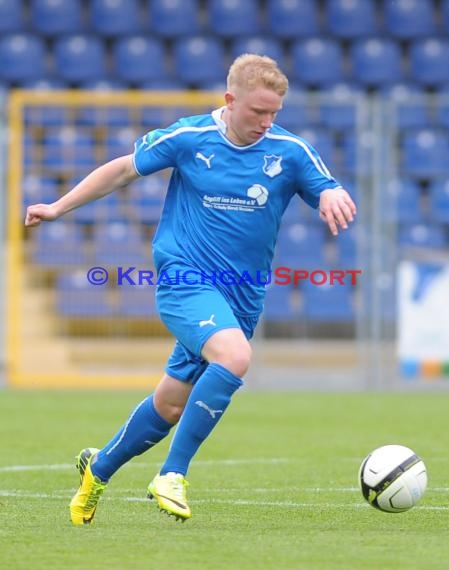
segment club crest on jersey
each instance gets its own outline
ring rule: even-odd
[[[281,156],[271,155],[264,155],[264,161],[263,172],[267,175],[272,178],[282,172],[282,165],[281,167],[282,158]]]

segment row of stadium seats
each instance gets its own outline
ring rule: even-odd
[[[271,284],[267,288],[264,318],[268,324],[331,323],[340,325],[354,323],[359,295],[357,276],[352,284],[351,277],[344,279],[344,285],[330,283],[330,270],[336,269],[336,265],[324,266],[319,258],[319,251],[315,248],[316,253],[314,263],[309,269],[309,276],[319,266],[319,275],[312,279],[304,279],[300,281],[299,286],[283,281],[280,275],[273,275]],[[142,321],[158,319],[154,299],[154,279],[150,277],[149,284],[143,279],[141,284],[138,283],[138,272],[130,273],[131,283],[124,278],[119,281],[110,280],[109,286],[93,286],[87,279],[87,268],[69,270],[66,264],[55,276],[56,306],[59,315],[68,320],[84,319],[113,318]],[[441,241],[443,235],[441,227],[414,225],[404,226],[399,238],[399,244],[405,239],[411,239],[408,247],[418,248],[429,247],[433,249],[448,246],[447,235],[444,245]],[[396,315],[395,298],[393,292],[394,280],[383,280],[376,285],[386,302],[381,305],[382,317],[393,321]],[[292,268],[307,270],[304,260],[299,264],[301,253],[295,250]],[[353,261],[345,260],[345,268],[356,268],[357,264]],[[283,257],[278,257],[273,267],[282,267],[279,261]],[[127,256],[127,266],[131,266],[132,260]],[[294,232],[297,235],[304,235],[303,230]],[[311,236],[306,237],[309,250]],[[141,266],[148,270],[148,262]],[[128,254],[130,242],[126,248]]]
[[[113,146],[119,151],[128,151],[138,137],[148,130],[172,123],[180,117],[190,113],[188,109],[175,107],[145,106],[138,110],[118,105],[113,107],[105,104],[97,107],[84,106],[78,110],[61,106],[44,106],[34,105],[25,109],[25,126],[30,127],[39,127],[39,144],[47,134],[42,132],[41,127],[60,127],[59,136],[69,138],[75,135],[73,129],[67,124],[74,123],[83,130],[87,127],[92,128],[91,136],[96,138],[98,144],[108,148],[113,152]],[[322,89],[319,94],[296,88],[290,91],[284,101],[282,110],[278,113],[277,122],[291,130],[297,131],[298,127],[308,130],[308,134],[329,128],[333,130],[332,136],[341,131],[354,131],[357,125],[357,104],[362,94],[361,90],[347,83],[338,83],[328,88]],[[395,104],[394,115],[389,117],[390,124],[401,129],[435,127],[449,128],[449,85],[432,94],[426,93],[425,89],[409,83],[396,82],[386,86],[379,91],[378,96],[381,103]],[[102,81],[93,85],[100,90],[103,86]],[[140,125],[138,129],[129,126],[136,123]]]
[[[25,138],[24,156],[25,172],[39,164],[42,169],[42,176],[70,175],[74,178],[91,170],[100,163],[132,152],[134,139],[130,140],[127,135],[133,135],[128,130],[108,131],[106,140],[100,140],[90,128],[47,127],[40,138],[29,133]],[[413,176],[419,179],[431,180],[448,174],[449,136],[447,129],[442,123],[439,128],[417,128],[403,129],[400,134],[398,144],[400,176]],[[361,143],[360,139],[352,129],[340,134],[329,129],[311,128],[296,130],[292,124],[291,129],[301,135],[319,150],[321,156],[330,169],[336,174],[341,172],[344,176],[353,175],[357,168],[357,152]],[[368,132],[364,145],[370,146],[370,137]],[[284,126],[289,127],[288,121],[281,121]]]
[[[267,287],[264,316],[265,322],[272,325],[305,324],[353,324],[358,311],[360,291],[357,286],[357,277],[354,285],[346,278],[342,284],[329,284],[329,273],[325,278],[321,274],[318,278],[304,279],[299,288],[281,281],[274,281]],[[110,324],[110,318],[154,322],[157,318],[154,295],[155,287],[150,284],[134,285],[126,283],[109,287],[90,285],[83,270],[74,270],[58,274],[55,284],[57,312],[68,321],[77,320],[106,318]],[[392,294],[393,280],[385,280],[378,284],[379,293],[389,301],[381,304],[382,317],[394,322],[396,309],[394,295]]]
[[[96,319],[103,317],[111,317],[143,320],[157,318],[154,296],[155,287],[150,284],[135,285],[124,283],[113,287],[95,286],[88,282],[85,272],[80,269],[61,273],[57,276],[55,284],[56,298],[56,307],[59,315],[68,319]],[[289,285],[271,284],[267,290],[265,319],[269,322],[291,322],[300,318],[313,321],[330,322],[352,322],[355,314],[355,288],[350,282],[337,286],[331,286],[327,283],[320,285],[305,279],[301,290]]]
[[[111,278],[108,285],[95,286],[87,280],[87,271],[91,266],[84,260],[85,266],[81,269],[79,256],[70,271],[70,242],[68,238],[74,227],[56,223],[51,231],[58,237],[52,244],[62,252],[65,246],[61,268],[55,268],[56,309],[61,316],[68,319],[96,319],[100,317],[133,318],[138,320],[155,319],[154,288],[155,278],[148,273],[152,268],[146,251],[140,253],[142,259],[130,256],[130,251],[138,250],[137,243],[132,241],[130,235],[114,224],[101,228],[104,252],[110,259],[95,258],[95,263],[102,263],[108,267]],[[313,279],[301,279],[298,286],[282,280],[282,275],[273,275],[271,284],[267,288],[265,319],[270,323],[290,323],[303,321],[331,323],[346,323],[353,322],[357,300],[358,280],[351,284],[351,278],[344,278],[344,285],[330,284],[329,271],[337,268],[339,264],[325,265],[316,242],[312,241],[318,233],[316,228],[292,227],[295,240],[290,251],[282,251],[286,244],[281,234],[278,251],[273,268],[287,267],[309,271],[309,275],[318,268],[320,273]],[[424,248],[440,249],[448,246],[448,237],[440,226],[414,224],[400,228],[399,244],[422,252]],[[384,317],[393,319],[395,314],[394,295],[387,295],[390,302],[381,307]],[[119,263],[126,270],[130,267],[137,267],[129,273],[130,281],[123,277],[119,280],[114,272],[118,269],[107,263]],[[56,259],[50,243],[46,241],[45,262]],[[342,267],[354,269],[358,266],[354,257],[343,261]],[[302,248],[302,243],[315,244],[313,260],[310,253]],[[81,250],[79,240],[71,252],[75,255]],[[122,246],[122,257],[114,258],[112,252],[119,251]],[[381,282],[382,289],[393,287],[393,283]],[[140,283],[138,276],[143,267],[144,275]],[[120,239],[128,239],[126,243],[120,243]],[[352,240],[348,233],[348,243]],[[100,253],[100,243],[96,253]],[[149,284],[145,276],[149,276]]]
[[[32,244],[30,250],[32,261],[42,268],[61,270],[67,266],[100,266],[108,268],[132,266],[145,269],[151,262],[150,236],[142,225],[125,222],[110,222],[98,223],[87,238],[84,226],[67,222],[45,226],[37,232],[37,238]],[[297,222],[283,224],[279,235],[275,262],[278,266],[294,268],[300,264],[301,268],[314,269],[325,267],[353,267],[357,259],[357,242],[363,238],[356,229],[351,232],[343,232],[336,238],[330,238],[322,223],[312,223]],[[449,247],[449,237],[445,223],[425,222],[423,220],[398,224],[398,243],[399,255],[405,254],[411,250],[442,249]]]
[[[140,319],[156,318],[156,313],[154,295],[154,288],[150,285],[135,286],[124,284],[116,287],[114,291],[109,290],[105,287],[92,285],[87,279],[85,271],[75,270],[71,272],[63,272],[58,275],[55,283],[56,295],[56,302],[58,314],[64,317],[77,318],[119,317],[126,318],[134,317]]]
[[[90,225],[107,221],[153,225],[158,223],[162,209],[166,191],[167,179],[163,176],[154,175],[139,180],[132,184],[123,198],[117,193],[113,193],[98,201],[93,202],[75,211],[68,215],[71,221],[78,224]],[[387,207],[384,215],[387,222],[410,223],[429,223],[429,219],[444,224],[449,224],[449,187],[448,176],[434,178],[424,189],[422,183],[411,177],[407,177],[390,181],[384,189],[384,201]],[[67,185],[62,187],[56,178],[43,178],[30,175],[25,178],[23,188],[24,193],[23,202],[24,209],[30,204],[38,202],[51,203],[58,199],[61,194],[73,187],[76,181],[68,181]],[[314,212],[301,202],[292,201],[284,216],[283,221],[286,226],[302,222],[314,224]],[[349,180],[341,182],[355,195],[353,182]]]
[[[0,4],[0,33],[24,31],[33,31],[40,35],[52,37],[64,34],[88,32],[107,37],[147,32],[153,35],[170,38],[207,32],[225,38],[266,33],[285,39],[323,34],[345,39],[371,35],[383,34],[405,39],[449,33],[449,0],[436,1],[432,0],[289,0],[91,0],[87,3],[81,0],[2,0]]]
[[[136,35],[115,39],[110,45],[95,35],[68,35],[56,39],[49,44],[43,38],[31,33],[17,33],[0,36],[0,80],[5,86],[42,87],[41,81],[46,79],[48,87],[80,87],[87,88],[101,80],[110,82],[110,87],[173,88],[214,88],[223,84],[228,62],[236,56],[247,51],[262,53],[275,57],[287,73],[293,85],[309,88],[323,88],[345,80],[364,89],[374,89],[400,81],[407,81],[429,89],[449,85],[449,39],[434,37],[414,39],[405,47],[390,37],[366,37],[354,39],[346,47],[336,39],[318,36],[294,40],[286,50],[281,41],[274,38],[258,36],[246,36],[228,43],[213,35],[197,35],[175,39],[168,48],[162,40],[144,35]]]

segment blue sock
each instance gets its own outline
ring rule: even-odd
[[[190,462],[202,443],[208,436],[220,419],[230,402],[233,394],[243,383],[241,379],[219,364],[213,362],[206,369],[193,388],[173,438],[167,458],[159,473],[164,474],[171,472],[175,472],[186,475]]]
[[[132,458],[143,453],[167,436],[172,426],[160,416],[154,406],[152,394],[135,407],[124,425],[103,449],[96,456],[91,466],[92,473],[106,483],[118,469]]]

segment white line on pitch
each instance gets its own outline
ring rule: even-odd
[[[359,509],[366,509],[370,508],[368,504],[362,502],[349,504],[347,503],[342,504],[338,503],[313,503],[286,501],[258,501],[241,499],[237,500],[213,499],[204,499],[202,500],[191,500],[191,504],[222,504],[234,506],[268,507],[291,508],[329,508],[346,509],[350,508]],[[69,497],[67,493],[58,492],[51,494],[0,490],[1,497],[48,499],[60,500]],[[116,496],[107,498],[107,500],[122,500],[128,502],[148,502],[148,499],[143,497],[119,497]],[[435,506],[417,505],[413,510],[423,510],[448,511],[449,506]]]
[[[230,465],[261,464],[281,464],[293,462],[293,460],[285,458],[256,458],[252,459],[234,459],[212,460],[199,460],[195,461],[195,465]],[[0,467],[0,472],[14,472],[37,471],[60,471],[71,470],[75,468],[74,463],[65,463],[63,464],[21,465],[13,465]],[[147,463],[133,463],[127,464],[132,467],[145,468],[161,465],[160,463],[152,462]]]
[[[193,504],[225,504],[235,506],[256,506],[264,507],[268,506],[285,508],[286,507],[296,508],[303,507],[331,507],[340,508],[353,506],[357,508],[366,506],[363,503],[354,505],[349,505],[326,503],[303,503],[291,501],[259,501],[240,499],[235,500],[217,499],[212,499],[193,500],[189,501]],[[71,494],[60,491],[52,493],[36,493],[25,491],[9,490],[0,490],[0,497],[4,497],[33,499],[51,499],[56,500],[65,499]],[[149,502],[149,499],[145,497],[119,497],[116,496],[104,497],[108,500],[112,500],[116,501],[117,499],[128,502]]]

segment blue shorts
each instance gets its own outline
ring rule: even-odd
[[[156,304],[162,321],[177,340],[173,351],[168,361],[166,369],[167,374],[182,381],[194,383],[206,368],[208,363],[201,356],[202,349],[207,340],[215,333],[223,329],[240,328],[248,340],[253,336],[259,316],[244,317],[235,315],[228,302],[218,289],[211,284],[192,285],[180,284],[175,286],[159,285],[156,294]]]

